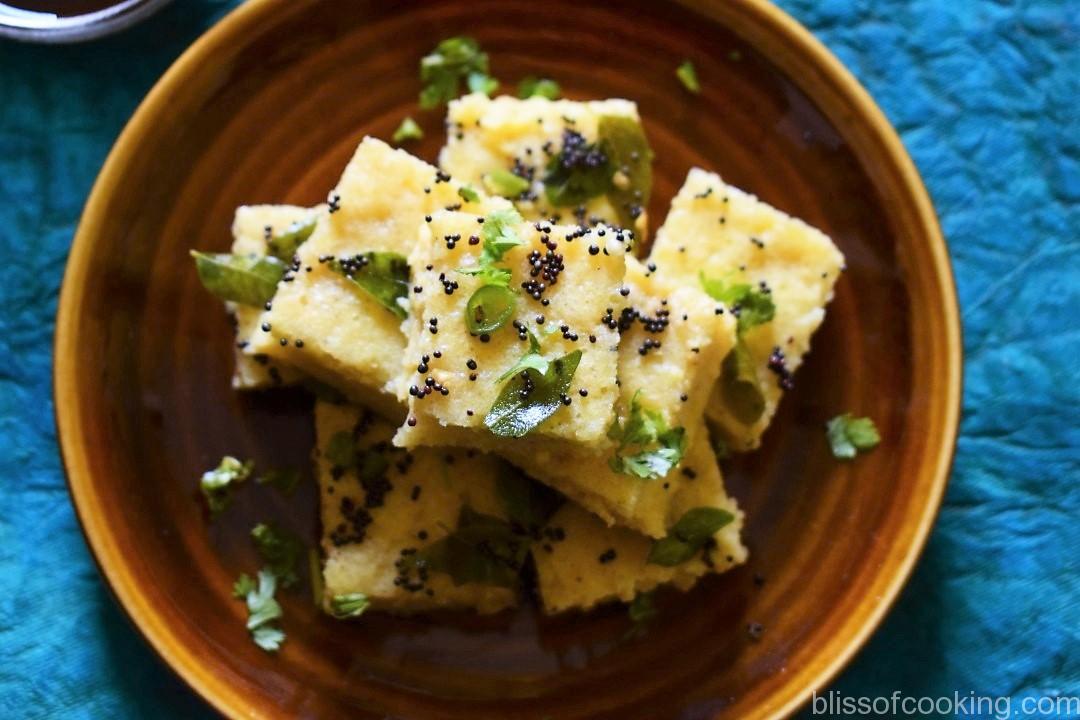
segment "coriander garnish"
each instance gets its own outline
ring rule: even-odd
[[[848,412],[830,419],[826,425],[829,443],[834,457],[841,459],[853,459],[858,453],[868,451],[878,445],[880,441],[880,436],[872,419],[867,417],[857,418]]]
[[[396,144],[401,144],[407,141],[414,141],[422,139],[424,135],[422,128],[416,122],[412,117],[405,117],[392,135],[392,141]]]
[[[232,495],[232,488],[234,484],[246,480],[251,474],[254,468],[254,462],[250,460],[242,462],[231,456],[224,456],[217,467],[204,473],[200,480],[200,488],[207,502],[212,516],[216,517],[231,503]]]
[[[432,52],[422,58],[420,62],[420,76],[424,86],[420,94],[420,106],[424,109],[432,109],[457,97],[460,92],[461,82],[465,79],[472,91],[487,92],[493,91],[492,82],[497,88],[497,82],[488,77],[488,55],[482,52],[477,42],[470,37],[458,36],[441,41]]]
[[[233,593],[236,598],[245,600],[249,615],[246,625],[254,641],[259,647],[268,652],[276,652],[285,640],[285,633],[273,623],[282,617],[282,609],[274,597],[277,585],[276,576],[268,570],[259,570],[257,583],[249,576],[243,573],[234,584]]]
[[[686,60],[677,67],[675,73],[682,84],[688,91],[694,94],[700,94],[701,88],[697,75],[695,65],[689,60]]]
[[[722,279],[709,279],[701,272],[699,276],[700,284],[708,295],[724,303],[733,314],[738,318],[737,331],[741,334],[754,327],[771,321],[775,313],[775,307],[770,294],[764,288],[754,288],[750,283],[740,283]]]
[[[305,549],[304,545],[298,538],[274,525],[266,523],[260,523],[251,530],[251,536],[259,554],[265,564],[265,568],[274,574],[280,581],[283,587],[290,587],[298,581],[297,564]]]
[[[518,88],[518,98],[525,99],[536,96],[547,98],[550,100],[554,100],[558,98],[561,92],[561,88],[557,82],[553,80],[545,78],[539,78],[535,76],[528,76],[520,81]]]
[[[687,446],[685,430],[681,427],[670,428],[660,412],[645,408],[640,401],[641,390],[637,390],[632,398],[628,415],[623,423],[617,416],[608,430],[608,437],[618,443],[615,453],[609,460],[609,465],[613,471],[647,480],[662,478],[681,462]],[[638,448],[636,453],[626,454],[626,449],[632,445]]]
[[[330,609],[333,616],[339,619],[355,618],[360,616],[367,610],[370,605],[370,601],[367,595],[359,592],[351,593],[333,596],[330,600]]]

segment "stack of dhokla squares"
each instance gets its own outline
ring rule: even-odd
[[[362,593],[373,607],[405,613],[450,606],[491,613],[520,602],[523,568],[531,562],[544,609],[553,613],[631,599],[666,583],[685,590],[707,573],[725,571],[748,557],[740,538],[743,515],[725,489],[716,454],[718,445],[738,453],[756,448],[820,324],[845,260],[827,236],[700,169],[692,169],[644,258],[652,156],[633,103],[623,100],[580,102],[471,95],[449,103],[448,138],[437,168],[373,138],[364,138],[322,207],[250,206],[238,208],[233,228],[235,261],[277,283],[229,307],[238,332],[234,386],[243,390],[311,380],[339,391],[339,401],[317,401],[315,461],[320,488],[326,597]]]

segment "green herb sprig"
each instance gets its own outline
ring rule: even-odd
[[[369,251],[345,258],[334,259],[327,264],[332,270],[346,278],[385,308],[401,319],[405,319],[408,313],[402,301],[407,300],[409,289],[409,267],[405,258],[397,253],[385,251]]]
[[[402,144],[409,141],[417,141],[423,138],[424,134],[422,129],[416,121],[411,117],[405,117],[392,135],[392,141],[396,144]]]
[[[834,457],[845,460],[854,458],[857,454],[871,450],[880,443],[880,435],[872,419],[865,417],[858,418],[849,413],[845,413],[829,420],[826,425],[827,437]]]
[[[234,584],[233,594],[236,598],[245,600],[248,611],[248,619],[246,625],[254,642],[266,652],[277,652],[286,638],[285,634],[275,622],[283,616],[282,608],[274,597],[277,587],[277,579],[271,571],[264,569],[259,571],[257,583],[248,574],[242,574]]]
[[[607,432],[608,438],[618,443],[615,453],[609,460],[609,465],[614,472],[650,480],[664,477],[681,462],[687,447],[686,429],[679,427],[669,428],[661,413],[644,407],[640,400],[641,391],[637,390],[632,398],[625,423],[616,416]],[[630,454],[626,453],[627,447],[637,446],[637,452]]]
[[[254,468],[254,461],[250,460],[242,462],[233,456],[224,456],[217,467],[204,473],[200,480],[200,489],[210,510],[212,517],[216,517],[228,507],[232,500],[232,491],[236,484],[246,480],[251,476]]]
[[[464,80],[471,91],[489,94],[497,88],[498,82],[489,76],[489,59],[474,39],[466,36],[458,36],[442,40],[432,52],[422,58],[420,62],[420,75],[423,86],[419,100],[422,109],[432,109],[457,97],[460,93],[461,84]]]
[[[542,97],[552,100],[557,99],[561,93],[560,85],[555,81],[550,79],[533,76],[527,76],[521,80],[518,86],[518,98],[525,99],[536,96]]]

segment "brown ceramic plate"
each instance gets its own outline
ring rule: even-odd
[[[881,620],[912,568],[934,519],[950,467],[958,416],[961,356],[957,307],[947,252],[925,189],[892,130],[858,83],[806,31],[760,0],[689,3],[494,0],[412,3],[261,0],[240,7],[187,51],[151,92],[117,142],[90,197],[70,256],[58,317],[55,388],[60,437],[72,494],[92,550],[120,602],[163,659],[215,707],[231,717],[560,718],[767,718],[787,715],[834,676]],[[623,640],[628,623],[621,607],[548,620],[531,608],[485,620],[459,613],[406,619],[375,614],[349,625],[324,618],[303,593],[285,597],[287,644],[277,657],[258,651],[243,628],[244,607],[229,596],[233,578],[258,566],[246,532],[256,521],[273,518],[315,539],[316,497],[311,484],[289,501],[259,486],[245,488],[225,520],[210,524],[196,495],[197,477],[227,452],[273,465],[305,465],[312,440],[310,405],[301,394],[238,395],[230,390],[231,336],[219,303],[200,287],[186,252],[190,247],[226,249],[233,208],[245,202],[321,202],[364,133],[387,138],[407,113],[420,118],[428,137],[413,150],[432,160],[442,140],[441,115],[417,110],[417,60],[443,37],[471,33],[491,53],[493,70],[507,84],[531,74],[556,78],[571,98],[626,97],[637,101],[656,152],[656,185],[650,215],[658,223],[690,166],[701,165],[830,233],[848,257],[848,268],[809,358],[759,452],[727,463],[729,487],[748,513],[749,565],[681,594],[662,595],[660,616],[643,639]],[[847,465],[831,458],[822,428],[825,419],[847,410],[874,417],[885,439],[878,450]],[[695,61],[705,90],[696,98],[681,88],[672,71],[686,57]],[[757,643],[745,631],[750,621],[766,627]]]

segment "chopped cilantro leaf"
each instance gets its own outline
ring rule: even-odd
[[[471,83],[481,83],[481,77],[486,78],[488,71],[488,55],[482,52],[477,42],[469,37],[459,36],[446,39],[439,43],[433,51],[420,60],[420,72],[421,80],[424,85],[420,95],[420,106],[424,109],[432,109],[457,97],[460,93],[461,81],[468,79]],[[477,80],[470,79],[475,75]]]
[[[250,476],[254,468],[254,462],[250,460],[242,462],[231,456],[224,456],[216,468],[208,471],[203,474],[200,481],[200,488],[210,509],[211,515],[215,517],[225,510],[231,502],[234,483],[242,482]]]
[[[275,488],[284,494],[291,496],[296,490],[302,478],[302,473],[297,469],[272,469],[268,471],[256,478],[256,482],[261,485],[268,484]]]
[[[356,592],[347,594],[333,596],[330,601],[331,614],[340,619],[360,617],[368,608],[370,604],[369,598],[363,593]]]
[[[695,65],[689,60],[685,60],[677,68],[675,72],[682,85],[690,92],[694,94],[699,94],[702,90],[697,75]]]
[[[497,90],[499,86],[499,81],[483,72],[473,72],[468,75],[467,80],[467,85],[470,92],[479,93],[489,96]]]
[[[245,598],[247,594],[253,591],[256,587],[254,579],[250,575],[243,573],[238,577],[233,586],[233,597],[240,599]]]
[[[533,76],[529,76],[521,80],[518,87],[518,97],[522,99],[538,96],[553,100],[557,99],[561,93],[561,89],[558,83],[554,80]]]
[[[234,594],[245,600],[249,615],[246,625],[254,641],[259,647],[268,652],[278,651],[286,635],[272,623],[282,617],[282,609],[274,597],[277,585],[277,580],[273,572],[263,568],[258,574],[257,584],[247,575],[241,575],[234,585]]]
[[[274,574],[284,587],[289,587],[298,582],[297,563],[305,551],[305,546],[298,538],[272,524],[260,523],[251,530],[251,537],[267,569]]]
[[[858,453],[867,451],[877,446],[880,441],[880,436],[873,421],[868,417],[857,418],[848,413],[833,418],[827,422],[827,435],[834,458],[850,459],[855,457]]]
[[[252,638],[256,645],[265,651],[270,652],[275,652],[279,650],[286,637],[283,631],[276,627],[264,625],[254,628],[251,632]]]
[[[756,289],[748,283],[738,283],[720,279],[708,279],[702,271],[699,276],[702,287],[708,295],[725,304],[738,318],[737,330],[741,334],[753,327],[772,321],[775,313],[775,306],[769,293],[762,289]]]
[[[423,138],[424,134],[421,128],[412,117],[405,117],[392,135],[392,141],[396,144],[400,144],[407,141],[419,140]]]
[[[669,428],[661,413],[642,407],[639,390],[633,395],[628,415],[623,422],[617,416],[608,430],[608,437],[619,443],[615,453],[609,460],[610,469],[616,472],[648,480],[664,477],[679,464],[686,450],[687,441],[684,427]],[[623,452],[631,445],[638,446],[638,452],[629,455]]]

